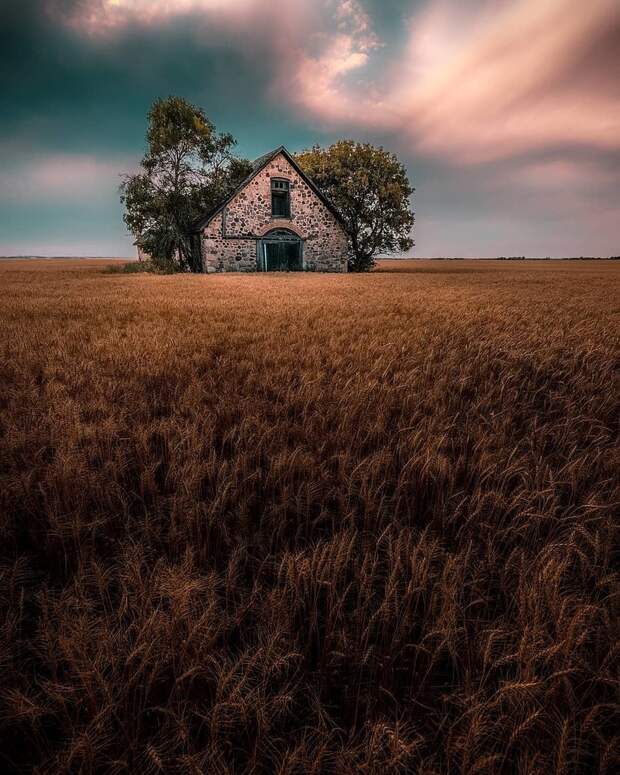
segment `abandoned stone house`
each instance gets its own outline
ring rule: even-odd
[[[201,253],[204,272],[244,271],[300,271],[347,272],[347,239],[340,215],[334,207],[321,193],[283,146],[255,160],[250,174],[227,199],[195,224],[195,238]]]
[[[196,262],[205,272],[300,271],[346,272],[348,244],[342,218],[334,206],[319,190],[284,147],[280,147],[254,161],[250,173],[226,199],[195,223],[192,235]],[[135,243],[140,261],[150,258],[139,238]]]

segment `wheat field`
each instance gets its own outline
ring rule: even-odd
[[[619,556],[620,262],[384,262],[371,275],[126,275],[106,273],[104,261],[0,261],[0,771],[31,773],[351,773],[611,775],[620,769],[620,609]]]

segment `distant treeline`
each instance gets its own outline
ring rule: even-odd
[[[585,256],[573,257],[552,258],[550,257],[528,258],[524,256],[508,256],[510,257],[500,256],[496,260],[508,260],[512,261],[529,260],[550,260],[573,261],[587,261],[610,260],[620,260],[620,256],[600,257]]]
[[[427,258],[412,259],[415,261],[512,261],[620,261],[620,256],[568,256],[565,258],[551,258],[551,256],[547,256],[535,258],[526,256],[497,256],[497,258],[467,258],[464,256],[438,256],[434,258]]]

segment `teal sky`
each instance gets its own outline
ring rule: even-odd
[[[296,0],[283,4],[256,0],[24,0],[3,9],[0,55],[3,118],[0,124],[0,255],[133,255],[132,242],[123,225],[117,191],[121,173],[133,170],[144,149],[145,115],[154,98],[177,93],[202,106],[220,130],[233,132],[241,155],[253,158],[282,143],[293,151],[346,136],[384,145],[404,160],[416,189],[416,256],[570,255],[620,255],[620,4],[615,0],[590,0],[586,5],[564,0]]]

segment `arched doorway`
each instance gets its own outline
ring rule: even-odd
[[[259,268],[263,271],[303,271],[303,242],[297,234],[287,229],[280,228],[272,230],[259,240],[258,251]]]

